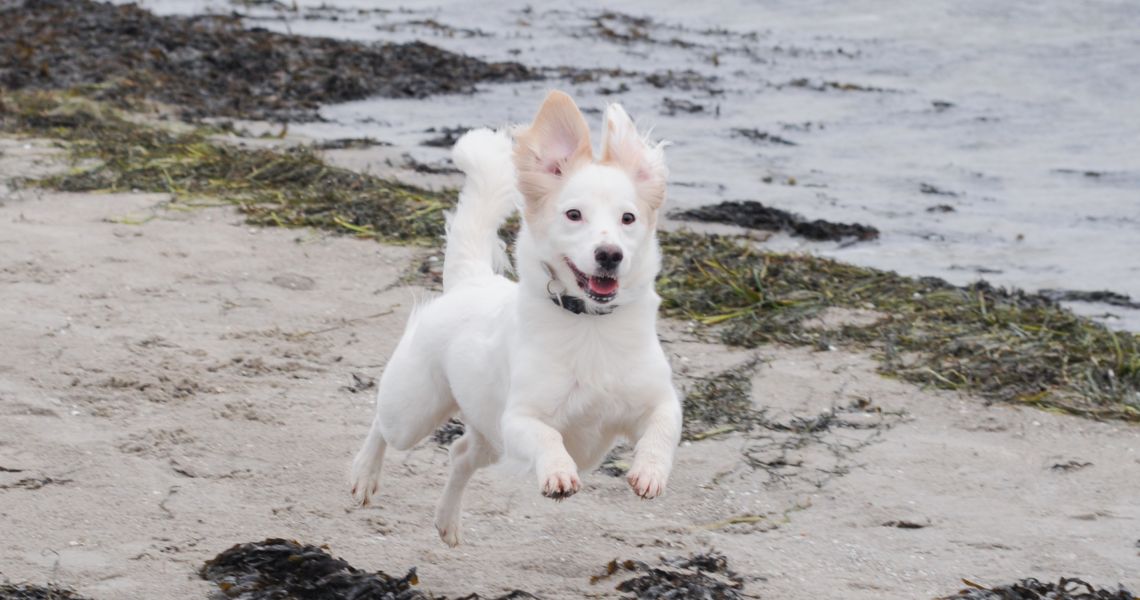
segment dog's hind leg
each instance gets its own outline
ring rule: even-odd
[[[378,491],[379,479],[387,444],[380,430],[379,424],[375,418],[366,439],[353,461],[351,478],[352,484],[351,494],[354,500],[362,506],[369,506],[373,495]]]
[[[378,386],[376,412],[369,434],[353,462],[351,479],[353,498],[361,505],[368,506],[377,492],[385,451],[390,446],[398,450],[408,450],[427,436],[458,409],[446,381],[440,376],[434,360],[428,353],[415,348],[413,344],[402,341],[386,368]]]
[[[435,523],[441,539],[451,547],[457,546],[460,542],[460,523],[462,496],[465,487],[475,471],[492,463],[495,459],[494,450],[480,434],[469,427],[464,435],[452,444],[450,451],[450,475],[437,508]]]

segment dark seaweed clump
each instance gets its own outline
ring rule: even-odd
[[[47,586],[42,586],[26,583],[20,584],[0,583],[0,600],[86,600],[85,598],[68,589],[51,584]]]
[[[414,568],[402,577],[393,577],[382,572],[370,573],[356,569],[343,560],[332,556],[322,548],[282,539],[267,539],[261,542],[238,544],[207,561],[200,571],[201,577],[217,584],[226,597],[247,600],[266,600],[282,598],[328,599],[341,598],[373,598],[428,599],[427,595],[412,589],[417,582]]]
[[[431,600],[447,600],[442,597],[430,595],[413,588],[418,583],[414,567],[404,577],[393,577],[380,571],[369,573],[353,567],[342,559],[334,558],[323,548],[283,539],[267,539],[261,542],[238,544],[207,561],[200,571],[201,577],[215,583],[226,597],[244,600]],[[501,600],[514,600],[536,597],[517,590],[496,599]],[[472,593],[460,600],[477,600],[482,597]]]
[[[761,202],[751,201],[726,201],[720,203],[672,213],[670,217],[681,220],[731,224],[746,228],[770,231],[783,231],[815,241],[837,241],[847,238],[854,238],[858,240],[871,240],[879,237],[879,231],[871,226],[860,224],[835,223],[819,219],[810,221],[799,215],[779,209],[765,206]]]
[[[18,0],[0,6],[0,88],[64,89],[79,85],[98,85],[102,99],[146,98],[180,106],[185,117],[228,116],[256,119],[315,119],[318,105],[375,96],[420,98],[436,94],[472,92],[476,83],[533,80],[539,76],[518,63],[489,63],[420,42],[401,44],[365,44],[328,38],[299,36],[245,28],[238,16],[157,16],[135,5],[118,6],[85,0]]]
[[[95,166],[38,181],[38,185],[65,191],[140,191],[169,193],[184,201],[198,197],[219,197],[236,204],[253,224],[284,226],[315,226],[388,241],[422,243],[439,239],[444,229],[443,211],[454,204],[453,192],[434,192],[326,164],[315,149],[298,145],[284,149],[248,148],[215,141],[209,135],[220,132],[199,128],[178,132],[129,120],[102,104],[68,94],[27,92],[12,94],[0,101],[0,131],[45,136],[69,141],[74,159],[98,159]]]
[[[1083,580],[1075,578],[1061,578],[1056,582],[1042,582],[1036,579],[1029,578],[1010,585],[989,588],[963,579],[969,587],[951,596],[947,596],[938,600],[1138,600],[1134,595],[1122,587],[1115,590],[1096,588]]]
[[[1093,321],[1077,316],[1044,296],[996,288],[982,281],[961,288],[935,278],[914,278],[811,256],[763,252],[741,238],[683,232],[663,232],[660,236],[665,260],[658,288],[666,314],[717,327],[724,342],[749,348],[772,341],[825,348],[843,344],[876,349],[884,371],[921,384],[971,391],[990,399],[1025,403],[1092,416],[1140,421],[1140,334],[1112,331]],[[826,327],[813,325],[812,319],[831,308],[870,312],[874,321]]]
[[[652,566],[642,561],[630,560],[620,561],[614,560],[607,564],[604,573],[591,579],[592,584],[621,573],[631,573],[637,575],[619,583],[615,589],[626,594],[625,598],[635,598],[639,600],[737,600],[743,597],[743,579],[729,569],[726,556],[713,552],[663,559],[660,566]]]

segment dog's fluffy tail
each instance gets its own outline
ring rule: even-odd
[[[473,277],[491,275],[500,272],[509,266],[502,241],[498,237],[498,228],[516,207],[519,196],[512,156],[512,141],[505,131],[496,132],[488,129],[475,129],[462,136],[452,150],[453,162],[466,174],[466,181],[460,194],[457,207],[448,222],[443,273],[443,284],[445,293],[463,281]]]

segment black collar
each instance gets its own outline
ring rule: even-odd
[[[565,287],[556,277],[553,268],[548,264],[544,262],[542,264],[550,278],[547,284],[547,291],[552,302],[556,305],[576,315],[606,315],[611,313],[617,306],[609,306],[597,308],[591,311],[583,299],[563,293],[557,293],[551,289],[551,284],[556,283],[565,291]]]
[[[563,294],[559,295],[551,295],[550,298],[554,304],[576,315],[586,314],[591,315],[606,315],[611,313],[617,307],[606,307],[590,311],[585,301],[578,297]]]

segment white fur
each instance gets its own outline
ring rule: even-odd
[[[449,227],[444,268],[444,294],[415,311],[379,382],[376,415],[367,438],[352,466],[353,497],[367,506],[376,494],[385,448],[409,449],[457,412],[466,426],[466,433],[451,446],[451,474],[437,510],[436,525],[442,540],[453,546],[459,543],[460,502],[463,488],[475,470],[507,458],[523,462],[534,473],[540,492],[559,499],[580,490],[579,471],[594,469],[620,438],[637,444],[628,482],[639,497],[652,499],[664,490],[680,435],[681,408],[655,328],[659,300],[652,286],[661,261],[653,227],[656,209],[638,201],[637,176],[617,166],[591,162],[568,174],[543,209],[550,218],[522,225],[516,250],[519,284],[495,273],[494,259],[498,226],[522,200],[516,187],[508,134],[476,129],[460,139],[453,152],[455,162],[468,177]],[[593,269],[594,251],[600,244],[617,244],[625,254],[617,273],[620,286],[610,314],[573,314],[552,303],[549,291],[580,293],[564,257],[583,270]],[[644,146],[646,156],[628,161],[638,168],[658,169],[665,176],[661,148]],[[608,127],[621,133],[623,152],[635,151],[624,127]],[[585,218],[574,223],[563,215],[570,207],[579,210]],[[637,221],[627,226],[620,221],[624,212],[636,213]],[[590,311],[610,308],[589,300]]]

